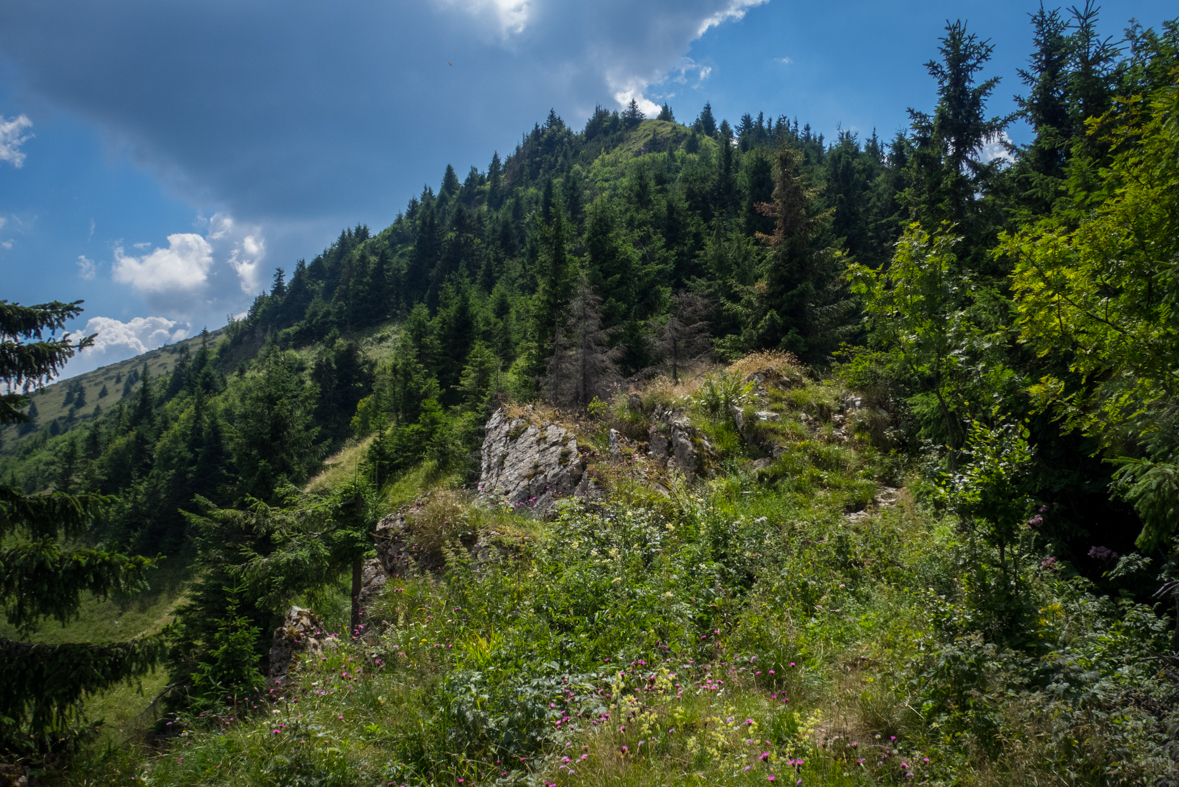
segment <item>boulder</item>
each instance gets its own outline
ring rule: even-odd
[[[691,426],[683,424],[673,424],[671,434],[672,456],[668,463],[668,468],[680,471],[689,481],[694,480],[700,469],[700,459],[693,441],[695,431]]]
[[[533,423],[527,418],[513,418],[500,408],[492,417],[486,426],[481,455],[482,460],[479,492],[484,499],[516,508],[523,507],[542,513],[548,511],[558,499],[576,494],[586,467],[575,434],[552,422]]]
[[[286,677],[294,663],[296,656],[303,653],[319,654],[326,648],[335,649],[335,642],[324,633],[321,621],[308,609],[292,606],[286,616],[283,623],[274,631],[269,658],[269,680],[280,681]]]

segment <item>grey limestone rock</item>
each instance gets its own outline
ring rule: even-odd
[[[386,576],[402,576],[408,573],[411,566],[409,546],[406,539],[408,528],[403,511],[398,511],[385,517],[377,524],[374,535],[375,547],[378,555],[377,559],[382,567]]]
[[[649,456],[659,462],[664,463],[669,471],[677,471],[682,474],[690,481],[695,479],[704,469],[704,456],[712,453],[712,447],[681,410],[673,410],[660,405],[655,408],[654,417],[655,423],[650,432],[649,447]]]
[[[558,499],[576,494],[586,468],[576,438],[571,432],[554,423],[535,424],[526,418],[512,418],[501,408],[492,417],[486,426],[481,455],[482,461],[479,489],[481,497],[513,507],[525,507],[542,513],[550,509]]]

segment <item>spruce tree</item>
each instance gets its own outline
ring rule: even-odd
[[[838,345],[847,329],[848,303],[842,294],[844,257],[830,242],[829,229],[832,212],[819,209],[819,189],[810,185],[802,172],[802,153],[784,143],[775,154],[775,187],[772,203],[760,206],[763,214],[775,220],[774,233],[761,238],[771,248],[759,268],[757,285],[740,287],[741,301],[725,307],[741,319],[743,350],[776,348],[792,352],[809,361],[825,360]]]
[[[986,193],[999,165],[995,161],[983,163],[978,156],[985,144],[999,140],[1008,121],[1005,117],[986,117],[986,103],[999,81],[997,77],[977,82],[979,73],[990,59],[993,49],[988,40],[980,40],[959,21],[948,24],[940,45],[941,61],[931,60],[925,65],[938,84],[938,101],[933,115],[909,109],[914,138],[913,183],[908,196],[913,217],[929,232],[937,231],[942,222],[950,222],[967,241],[977,268],[985,267],[990,259],[985,250],[993,241],[984,221],[980,196]]]
[[[638,105],[636,99],[632,98],[627,107],[621,115],[628,129],[638,125],[645,117],[645,115]]]
[[[46,616],[64,622],[77,616],[85,591],[103,597],[113,592],[128,592],[144,587],[144,575],[155,561],[91,548],[63,545],[83,543],[92,519],[107,499],[94,494],[71,495],[60,492],[30,496],[13,486],[0,485],[0,596],[8,622],[24,637],[33,633]],[[60,737],[80,714],[80,702],[88,695],[145,673],[159,661],[164,649],[158,636],[107,645],[74,644],[44,645],[0,637],[0,748],[14,752],[32,747],[44,747]],[[24,392],[51,379],[78,350],[90,345],[93,336],[74,341],[69,334],[57,337],[66,320],[81,314],[79,303],[56,302],[29,307],[0,300],[0,378],[7,392],[0,395],[0,426],[28,421],[20,411],[29,398]]]
[[[694,126],[704,134],[711,137],[715,137],[717,132],[717,127],[710,103],[706,102]]]

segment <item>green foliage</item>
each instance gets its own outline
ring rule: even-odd
[[[1147,459],[1124,457],[1119,460],[1120,467],[1114,476],[1115,490],[1135,507],[1143,522],[1143,529],[1136,541],[1136,545],[1145,552],[1149,553],[1164,545],[1173,537],[1179,516],[1179,466],[1172,462],[1154,461]]]
[[[1033,500],[1027,495],[1028,483],[1027,471],[1032,459],[1032,452],[1027,442],[1029,432],[1024,424],[1006,423],[990,429],[977,421],[971,421],[963,454],[964,468],[945,476],[943,490],[952,509],[960,516],[967,527],[980,529],[985,541],[999,550],[999,560],[1004,573],[1008,570],[1005,559],[1007,549],[1016,540],[1019,530],[1030,514]],[[1018,589],[1018,573],[1014,579]]]
[[[145,587],[145,573],[155,562],[147,558],[76,546],[86,535],[92,518],[109,499],[96,494],[72,495],[61,492],[30,497],[17,488],[0,485],[0,598],[6,617],[22,636],[30,636],[43,618],[50,615],[63,623],[78,613],[85,592],[103,597],[113,592],[129,592]],[[52,733],[64,733],[84,697],[119,682],[133,679],[155,666],[163,652],[158,636],[98,648],[89,644],[39,645],[0,638],[0,747],[48,746]],[[25,343],[26,339],[41,339],[44,330],[55,331],[80,311],[76,303],[26,307],[0,301],[0,337],[4,342],[0,359],[0,383],[7,387],[46,380],[77,350],[90,344],[88,339],[73,345],[67,335],[60,340]],[[25,399],[13,393],[0,401],[0,424],[16,423],[24,418],[16,409]],[[67,445],[76,460],[77,444],[71,439]],[[68,487],[73,469],[62,473]]]
[[[961,447],[966,437],[964,422],[971,417],[984,417],[989,403],[1000,404],[1013,394],[1017,378],[1006,365],[1002,307],[964,271],[954,249],[962,240],[949,234],[950,228],[943,226],[941,234],[931,235],[914,223],[901,238],[890,266],[878,271],[856,264],[849,271],[852,288],[863,304],[868,330],[869,348],[854,350],[853,374],[875,365],[902,387],[916,411],[931,413],[925,420],[929,434],[945,441],[953,451]],[[922,399],[927,398],[928,406],[922,407]]]
[[[239,472],[239,496],[270,500],[281,485],[302,480],[319,459],[319,447],[315,442],[319,429],[312,421],[313,407],[312,392],[301,377],[298,356],[275,350],[264,359],[260,372],[246,380],[234,413],[234,462]]]
[[[238,597],[243,588],[224,588],[228,595],[226,607],[213,639],[207,661],[201,661],[193,674],[189,694],[195,701],[195,707],[222,706],[236,697],[247,697],[264,682],[258,667],[255,646],[260,629],[250,625],[250,619],[238,613]]]
[[[131,587],[138,564],[92,542],[90,519],[109,543],[202,554],[172,645],[172,679],[218,701],[251,685],[276,616],[296,596],[329,605],[333,624],[347,616],[339,577],[366,555],[372,523],[430,488],[473,479],[486,411],[503,392],[527,401],[549,392],[606,420],[586,423],[590,475],[611,497],[586,511],[570,505],[546,523],[471,507],[460,492],[435,495],[408,519],[425,574],[392,579],[362,635],[354,615],[341,647],[297,668],[288,696],[193,719],[182,744],[154,758],[127,752],[107,782],[148,774],[157,783],[560,783],[764,783],[769,776],[821,784],[1154,783],[1176,770],[1164,747],[1173,688],[1158,668],[1167,620],[1147,605],[1146,555],[1129,555],[1115,572],[1082,555],[1095,542],[1126,550],[1134,514],[1108,504],[1109,471],[1081,457],[1097,449],[1124,457],[1114,482],[1145,524],[1139,547],[1162,550],[1171,540],[1175,505],[1173,280],[1176,27],[1128,30],[1126,58],[1095,34],[1096,10],[1086,5],[1068,23],[1049,9],[1032,16],[1035,47],[1022,108],[1037,137],[1009,163],[980,158],[1006,121],[987,117],[989,44],[950,21],[935,62],[936,106],[890,143],[841,132],[831,145],[808,126],[746,114],[734,127],[707,108],[693,126],[598,108],[580,133],[552,112],[508,155],[461,178],[451,166],[379,234],[358,225],[262,295],[219,345],[150,358],[54,387],[2,435],[0,522],[14,624],[76,603],[49,579],[63,572],[99,591]],[[611,364],[577,375],[583,361],[606,358],[638,386],[666,358],[674,376],[708,341],[727,362],[760,348],[792,349],[822,365],[844,340],[853,390],[798,374],[756,403],[743,367],[666,387],[645,405],[684,406],[709,448],[706,470],[694,487],[628,445],[618,461],[604,456],[609,423],[642,443],[649,417],[599,389]],[[323,455],[347,451],[308,493],[298,491]],[[2,693],[15,725],[42,711]],[[906,477],[907,450],[925,450],[926,478]],[[124,401],[99,413],[90,404],[125,381]],[[147,664],[128,655],[91,687]],[[706,322],[684,303],[698,295],[719,305]],[[80,490],[79,498],[16,492],[26,490]],[[1032,496],[1049,504],[1023,528]],[[541,388],[545,371],[575,384]],[[603,300],[587,310],[585,281]],[[942,477],[942,502],[924,495]]]

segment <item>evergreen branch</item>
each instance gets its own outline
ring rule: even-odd
[[[104,598],[113,592],[126,593],[146,587],[145,572],[158,561],[140,556],[131,556],[91,549],[84,549],[63,553],[52,539],[43,540],[0,550],[0,595],[9,621],[23,634],[33,631],[41,617],[52,616],[63,623],[78,613],[83,590]]]
[[[46,731],[62,727],[79,709],[79,703],[87,696],[123,681],[128,681],[154,668],[166,653],[166,631],[117,644],[100,646],[77,643],[55,645],[33,644],[0,638],[0,741],[14,740],[27,723],[31,729]]]
[[[91,493],[76,495],[57,493],[30,496],[13,487],[0,486],[0,538],[4,538],[18,530],[35,539],[51,537],[62,531],[67,538],[77,535],[85,530],[102,505],[112,502],[114,498]]]

